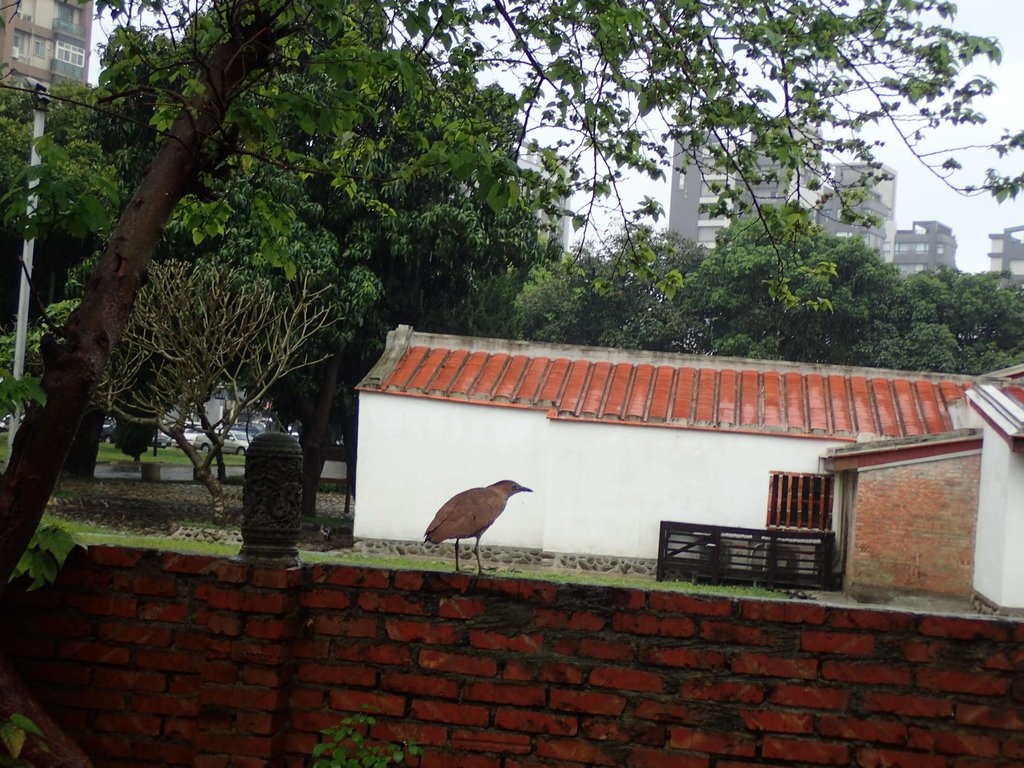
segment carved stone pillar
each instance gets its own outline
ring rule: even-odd
[[[241,529],[243,544],[238,557],[242,562],[279,564],[296,564],[298,560],[298,539],[301,523],[301,488],[302,452],[298,442],[288,434],[265,432],[258,435],[251,441],[246,456],[243,488]]]

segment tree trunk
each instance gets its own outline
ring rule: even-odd
[[[118,343],[154,250],[176,205],[194,187],[202,172],[219,164],[219,152],[209,146],[222,128],[226,111],[249,81],[265,72],[279,35],[285,33],[259,7],[246,4],[236,9],[223,41],[203,63],[207,80],[205,92],[179,114],[117,223],[106,250],[89,277],[80,306],[69,319],[60,337],[47,335],[40,346],[44,369],[41,384],[47,395],[46,405],[31,404],[13,443],[10,459],[0,479],[0,588],[6,584],[39,523],[95,387],[103,375],[113,347]],[[0,722],[15,713],[42,711],[28,689],[0,678],[0,691],[11,691],[0,699]],[[67,759],[38,763],[42,765],[88,766],[89,760],[70,754]],[[4,666],[2,674],[13,679],[17,676]],[[61,735],[55,725],[52,748]]]
[[[15,763],[30,765],[36,768],[92,768],[93,763],[49,716],[20,678],[4,654],[0,653],[0,722],[4,722],[14,713],[28,717],[44,734],[45,750],[40,748],[33,737],[27,738],[20,756],[24,763]],[[0,744],[0,756],[6,756],[6,751]]]
[[[211,471],[210,465],[204,462],[201,466],[197,467],[196,476],[199,482],[203,484],[210,494],[211,498],[211,507],[214,519],[218,521],[222,521],[226,519],[226,505],[223,487],[220,482],[216,479]]]
[[[337,392],[338,375],[341,363],[341,353],[337,353],[326,360],[315,402],[305,398],[300,406],[303,427],[300,438],[303,456],[302,475],[302,491],[301,510],[304,517],[315,517],[317,495],[324,462],[324,445],[330,422],[333,405]]]
[[[63,468],[66,474],[82,477],[90,478],[94,477],[99,442],[105,414],[101,409],[93,409],[85,414],[73,441]]]

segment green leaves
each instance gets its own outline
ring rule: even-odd
[[[44,733],[31,719],[21,713],[13,713],[7,720],[0,720],[0,744],[6,754],[0,753],[0,766],[9,766],[13,768],[29,768],[29,764],[20,759],[24,746],[30,737],[41,752],[49,752],[49,748],[44,741]]]
[[[31,581],[27,589],[31,591],[54,581],[70,552],[80,546],[66,530],[56,524],[42,524],[37,529],[27,549],[22,556],[10,579],[12,581],[26,575]]]
[[[369,741],[365,736],[376,724],[376,719],[369,715],[357,714],[343,720],[340,725],[321,731],[325,739],[312,749],[312,768],[387,768],[387,766],[404,764],[406,757],[418,757],[423,751],[414,744],[394,745]]]

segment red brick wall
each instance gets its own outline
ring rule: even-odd
[[[668,592],[562,585],[514,579],[327,566],[288,570],[254,569],[220,559],[100,547],[80,556],[63,572],[59,586],[10,601],[4,608],[1,641],[55,713],[94,755],[98,766],[224,766],[303,765],[322,729],[368,707],[379,716],[372,735],[387,740],[414,740],[426,749],[420,765],[429,768],[570,768],[588,764],[640,768],[753,768],[757,766],[856,766],[860,768],[973,768],[1024,766],[1024,621],[947,617],[789,602],[703,598]]]
[[[852,538],[846,566],[845,587],[851,591],[910,591],[962,596],[971,595],[980,464],[980,454],[860,471],[857,483],[856,502],[852,523]]]

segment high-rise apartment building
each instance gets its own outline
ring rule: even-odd
[[[1016,281],[1024,282],[1024,225],[1006,229],[1001,233],[989,235],[990,243],[989,253],[990,263],[990,271],[999,272],[1004,270],[1009,271],[1011,278]]]
[[[854,207],[858,212],[873,214],[879,223],[872,226],[844,223],[840,217],[841,202],[836,195],[808,197],[808,192],[802,192],[804,204],[814,209],[814,220],[827,231],[840,237],[861,236],[869,246],[877,249],[887,261],[892,261],[896,227],[894,215],[895,199],[895,171],[884,166],[874,170],[865,165],[836,165],[830,170],[837,186],[842,188],[855,186],[867,173],[877,177],[868,187],[866,199]],[[729,217],[712,217],[702,207],[717,204],[718,196],[714,189],[716,184],[729,185],[734,181],[729,175],[710,171],[701,163],[699,154],[696,162],[691,162],[682,173],[674,163],[670,200],[668,228],[709,248],[714,248],[716,233],[731,222]],[[777,205],[791,198],[795,191],[780,181],[758,184],[743,193],[747,199],[765,205]],[[681,155],[677,146],[676,158]]]
[[[20,0],[13,15],[5,18],[6,24],[0,31],[0,58],[19,74],[33,78],[48,86],[59,81],[87,82],[91,43],[91,31],[94,5],[92,0],[82,4],[57,0]]]
[[[904,276],[923,271],[932,271],[944,267],[954,269],[957,244],[951,228],[937,221],[914,221],[912,229],[896,231],[893,260]]]

